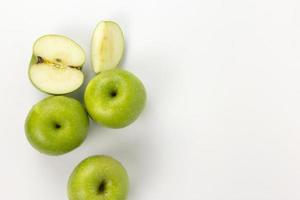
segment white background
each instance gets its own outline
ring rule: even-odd
[[[1,199],[18,200],[67,200],[66,186],[69,175],[73,169],[82,159],[95,154],[108,154],[121,161],[129,172],[131,187],[128,200],[254,200],[300,200],[300,2],[296,0],[193,0],[151,0],[146,1],[136,0],[71,0],[49,0],[45,1],[23,0],[3,0],[0,5],[0,45],[1,69],[0,88],[1,92],[0,117],[0,193]],[[146,108],[138,120],[127,128],[117,130],[107,129],[91,123],[88,139],[79,148],[66,155],[55,157],[43,155],[34,150],[26,140],[24,132],[24,121],[31,106],[46,96],[32,86],[27,76],[28,65],[31,54],[32,44],[39,36],[50,33],[64,34],[79,43],[89,53],[91,36],[96,23],[104,19],[116,20],[124,30],[127,48],[122,66],[134,73],[143,81],[147,89],[148,99]],[[93,75],[89,60],[85,66],[86,83]],[[86,84],[73,95],[81,99]]]

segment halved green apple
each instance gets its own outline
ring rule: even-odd
[[[83,72],[81,70],[85,62],[85,53],[81,47],[76,43],[72,40],[64,36],[60,35],[46,35],[41,37],[34,43],[33,48],[33,53],[29,69],[29,77],[34,86],[44,92],[51,94],[64,94],[69,93],[77,89],[82,85],[84,78]]]
[[[93,69],[97,73],[115,68],[117,67],[122,58],[125,44],[124,40],[123,33],[120,27],[117,23],[110,21],[101,21],[96,27],[93,34],[91,48],[91,57]]]

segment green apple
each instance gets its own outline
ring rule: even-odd
[[[70,177],[68,183],[68,194],[69,200],[125,200],[127,196],[129,184],[128,176],[126,171],[120,162],[110,157],[106,156],[98,156],[90,156],[84,160],[75,168]]]
[[[51,96],[39,102],[33,106],[26,119],[25,126],[26,137],[34,148],[43,153],[51,155],[58,155],[66,153],[78,147],[85,139],[87,134],[89,122],[88,116],[84,108],[79,101],[72,98],[61,96]]]
[[[85,53],[81,47],[76,43],[72,40],[64,36],[60,35],[45,35],[36,40],[33,46],[33,53],[30,64],[29,71],[29,77],[34,86],[40,90],[47,93],[52,94],[64,94],[69,93],[77,89],[82,85],[84,78],[83,72],[81,70],[85,62]]]
[[[84,99],[86,108],[89,114],[93,120],[102,125],[107,127],[116,128],[121,128],[126,126],[135,121],[143,109],[145,104],[146,98],[146,94],[145,89],[142,83],[136,76],[129,72],[124,70],[118,69],[112,69],[114,70],[105,71],[97,75],[89,82],[84,94]]]
[[[97,73],[111,69],[116,68],[122,58],[124,51],[125,42],[124,41],[123,33],[120,27],[117,23],[110,21],[101,21],[96,27],[93,34],[91,45],[91,58],[93,69]]]

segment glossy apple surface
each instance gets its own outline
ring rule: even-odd
[[[26,136],[31,145],[37,150],[43,153],[51,155],[58,155],[66,153],[78,147],[85,139],[87,134],[89,122],[88,116],[84,108],[79,101],[72,98],[61,96],[51,96],[39,102],[33,106],[27,117],[25,124],[25,128]]]
[[[120,162],[108,156],[98,155],[96,156],[92,156],[82,161],[74,170],[71,175],[69,179],[68,186],[68,194],[69,200],[125,200],[127,196],[129,183],[127,173],[125,169]]]
[[[89,83],[85,91],[84,97],[85,105],[90,116],[98,123],[104,126],[114,128],[121,128],[126,126],[130,124],[137,119],[139,115],[142,111],[144,107],[146,99],[146,92],[143,84],[136,76],[129,72],[125,70],[119,69],[115,69],[111,70],[102,72],[94,77]]]

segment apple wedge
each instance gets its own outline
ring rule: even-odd
[[[112,69],[117,67],[122,58],[124,51],[124,39],[122,31],[120,27],[117,23],[110,21],[101,21],[96,27],[93,34],[91,48],[91,54],[92,66],[96,74],[97,73]]]
[[[82,85],[84,78],[83,72],[81,70],[85,62],[85,54],[82,48],[76,43],[72,40],[64,36],[60,35],[46,35],[41,37],[34,43],[33,48],[33,53],[30,64],[29,71],[29,77],[34,86],[44,92],[51,94],[64,94],[69,93],[77,89]]]

